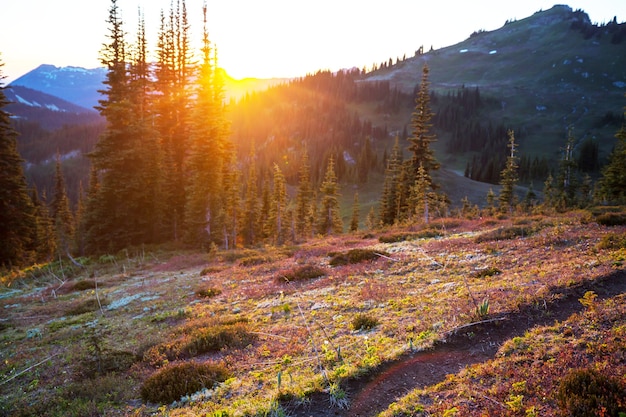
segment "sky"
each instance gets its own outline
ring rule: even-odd
[[[626,0],[571,0],[566,3],[553,0],[432,0],[252,0],[186,0],[191,29],[192,47],[199,48],[202,35],[202,3],[207,2],[209,39],[217,46],[220,65],[233,77],[279,78],[303,76],[321,69],[334,71],[344,68],[370,68],[375,63],[411,56],[422,44],[425,49],[446,47],[465,40],[474,31],[499,29],[508,20],[520,20],[540,10],[547,10],[555,4],[567,4],[574,9],[583,9],[594,23],[605,23],[617,17],[618,22],[626,21]],[[0,0],[0,59],[4,64],[2,71],[5,85],[42,64],[91,68],[100,67],[99,52],[106,39],[108,10],[111,0]],[[149,48],[155,48],[161,10],[168,14],[172,0],[117,0],[128,35],[128,41],[133,41],[139,8],[144,11]]]

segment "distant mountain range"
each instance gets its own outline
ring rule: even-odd
[[[6,106],[6,111],[10,113],[14,119],[30,122],[37,123],[43,128],[49,130],[54,130],[60,128],[65,125],[73,125],[89,123],[97,120],[101,117],[95,110],[86,108],[70,102],[61,98],[30,88],[12,84],[3,90],[10,104]]]
[[[104,81],[107,72],[105,68],[86,69],[72,66],[64,67],[57,67],[53,65],[44,64],[17,79],[10,83],[11,86],[22,86],[47,93],[83,107],[90,109],[97,105],[101,96],[97,91],[103,89],[102,83]]]

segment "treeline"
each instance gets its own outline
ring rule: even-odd
[[[592,24],[588,15],[583,10],[579,9],[574,12],[574,19],[570,26],[571,29],[582,33],[585,39],[589,39],[594,38],[599,39],[605,36],[610,36],[610,40],[612,44],[621,44],[626,38],[626,23],[618,23],[616,17],[609,22],[603,25]]]

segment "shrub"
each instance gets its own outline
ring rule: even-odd
[[[196,289],[195,293],[198,297],[207,298],[211,298],[221,294],[223,292],[219,289],[214,287],[200,287]]]
[[[616,378],[603,375],[599,372],[592,369],[581,369],[572,371],[564,377],[559,386],[557,396],[557,400],[563,416],[578,417],[597,416],[602,415],[613,416],[617,416],[619,412],[626,411],[623,407],[620,407],[620,401],[623,395],[624,389]]]
[[[211,388],[217,383],[222,382],[229,378],[232,374],[223,366],[218,364],[189,362],[185,363],[175,364],[162,369],[149,377],[141,386],[141,396],[144,401],[161,404],[168,404],[177,400],[186,395],[190,395],[204,388]]]
[[[74,283],[71,287],[72,290],[77,291],[82,291],[90,289],[95,289],[96,287],[96,282],[93,280],[84,279],[86,280],[81,280]]]
[[[476,271],[471,274],[472,279],[473,278],[483,278],[490,277],[496,275],[498,275],[502,273],[502,271],[496,267],[488,267]]]
[[[232,324],[224,324],[206,327],[194,330],[187,338],[183,339],[180,348],[180,354],[187,357],[191,357],[206,353],[217,352],[226,348],[241,348],[247,346],[255,340],[255,336],[248,331],[246,323],[237,322]]]
[[[369,315],[365,314],[357,314],[353,319],[351,323],[351,327],[356,331],[365,330],[370,330],[378,325],[379,323],[378,319]]]
[[[74,316],[97,311],[100,309],[100,305],[95,297],[85,300],[72,306],[66,311],[66,315],[70,316]],[[101,299],[100,302],[104,308],[104,304],[105,306],[104,300]]]
[[[512,226],[510,227],[503,227],[490,232],[485,233],[477,237],[474,242],[478,243],[487,242],[501,240],[510,240],[519,237],[531,236],[534,232],[533,228],[518,226]]]
[[[597,245],[597,249],[608,249],[615,250],[619,249],[626,248],[626,233],[617,234],[613,233],[605,234]]]
[[[613,226],[626,225],[626,212],[622,212],[616,213],[611,212],[605,213],[597,216],[597,223],[606,226]]]
[[[266,263],[272,262],[272,258],[267,256],[247,256],[249,257],[242,258],[239,262],[240,266],[247,267],[259,265]]]
[[[365,261],[370,261],[378,259],[381,255],[384,256],[389,256],[389,254],[383,251],[375,251],[371,249],[352,249],[346,253],[332,254],[332,257],[329,263],[332,267],[350,264],[354,264],[359,263]]]
[[[280,274],[275,279],[279,282],[290,282],[303,281],[318,278],[326,275],[326,271],[322,268],[314,265],[305,265],[298,267]]]

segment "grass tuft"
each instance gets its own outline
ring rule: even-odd
[[[372,329],[378,325],[379,323],[378,319],[370,315],[364,314],[357,314],[351,322],[351,326],[353,330],[358,331],[367,331]]]
[[[287,283],[291,282],[304,281],[314,279],[325,276],[326,272],[323,268],[313,265],[307,264],[287,271],[276,276],[276,281],[280,283]]]

